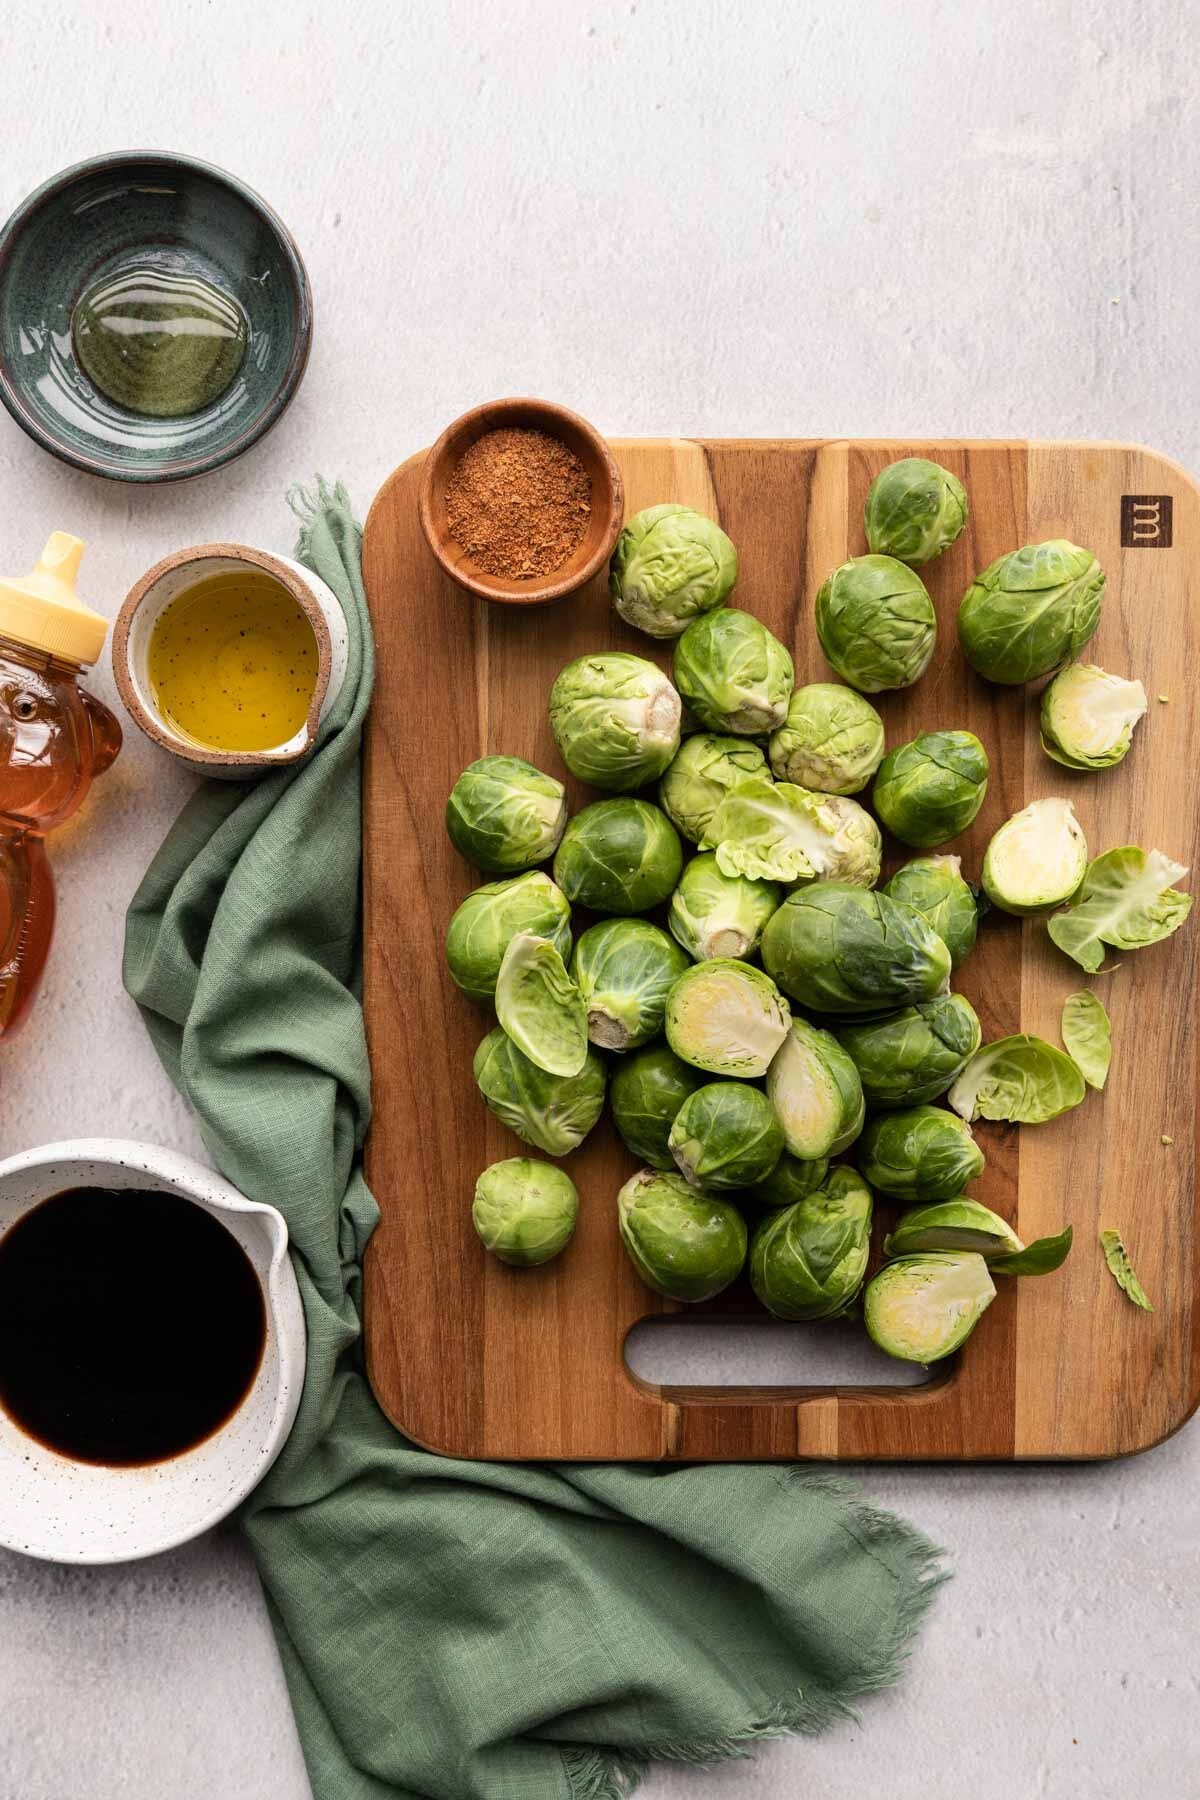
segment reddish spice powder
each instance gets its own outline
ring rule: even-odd
[[[560,440],[541,430],[501,427],[484,434],[467,449],[454,470],[445,489],[446,518],[452,536],[480,571],[503,578],[522,581],[549,574],[565,564],[585,534],[591,510],[590,480],[580,459]]]

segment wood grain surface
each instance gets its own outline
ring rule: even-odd
[[[622,647],[670,666],[670,651],[624,626],[611,609],[603,575],[575,599],[540,611],[492,608],[449,585],[428,553],[416,518],[420,456],[400,467],[379,493],[367,523],[363,560],[378,648],[378,682],[369,730],[365,814],[365,996],[375,1092],[366,1168],[382,1214],[365,1262],[368,1373],[384,1411],[414,1440],[449,1455],[499,1459],[1004,1459],[1108,1457],[1148,1448],[1180,1426],[1200,1400],[1200,1306],[1197,1302],[1196,1047],[1193,1029],[1200,915],[1167,943],[1124,956],[1114,973],[1092,978],[1113,1019],[1114,1063],[1107,1090],[1045,1127],[976,1126],[988,1166],[973,1192],[1030,1239],[1074,1222],[1076,1247],[1062,1271],[1042,1279],[998,1280],[999,1296],[962,1352],[916,1388],[663,1389],[635,1378],[624,1364],[624,1340],[637,1320],[664,1312],[743,1317],[759,1310],[744,1283],[697,1310],[652,1295],[635,1276],[617,1238],[614,1196],[635,1165],[606,1119],[567,1163],[582,1196],[579,1228],[565,1255],[541,1270],[514,1272],[484,1254],[468,1216],[477,1173],[523,1147],[486,1109],[470,1076],[473,1050],[493,1021],[457,991],[444,966],[443,937],[452,910],[480,878],[452,850],[442,822],[445,799],[461,768],[483,753],[512,752],[562,776],[546,713],[548,687],[563,663],[586,651]],[[1196,679],[1200,496],[1184,472],[1151,452],[1105,444],[618,441],[628,513],[674,499],[717,515],[740,551],[735,603],[759,616],[794,652],[798,683],[831,678],[811,624],[814,592],[836,563],[865,550],[861,509],[872,475],[898,455],[927,454],[955,471],[968,486],[972,519],[958,544],[922,572],[939,612],[939,649],[915,688],[877,698],[891,746],[934,726],[967,726],[985,741],[993,775],[977,823],[951,846],[976,879],[987,838],[1004,818],[1037,796],[1071,797],[1093,853],[1132,841],[1195,865],[1200,855],[1200,711]],[[993,688],[971,673],[955,644],[956,604],[973,574],[1008,548],[1060,535],[1091,547],[1109,574],[1103,618],[1088,659],[1144,681],[1151,703],[1128,758],[1113,771],[1078,775],[1049,762],[1038,746],[1036,690]],[[1086,977],[1048,941],[1042,924],[991,914],[956,984],[978,1009],[986,1039],[1024,1029],[1057,1041],[1061,1003]],[[1172,547],[1121,546],[1122,496],[1171,496]],[[1120,1228],[1156,1311],[1142,1314],[1116,1290],[1096,1241],[1101,1225]],[[878,1202],[877,1242],[895,1214]],[[591,796],[568,777],[572,810]]]

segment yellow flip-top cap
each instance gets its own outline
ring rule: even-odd
[[[106,618],[84,605],[75,594],[75,580],[84,547],[83,540],[58,530],[50,536],[33,571],[24,578],[0,579],[0,635],[77,664],[95,664],[103,647],[109,624]]]

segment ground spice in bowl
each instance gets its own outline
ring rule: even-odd
[[[444,495],[447,526],[457,544],[480,572],[509,580],[536,579],[560,569],[569,559],[585,535],[591,512],[591,482],[582,462],[560,439],[537,429],[506,427],[488,431],[467,448],[448,480]]]

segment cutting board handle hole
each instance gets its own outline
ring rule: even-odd
[[[755,1388],[923,1387],[946,1379],[946,1365],[931,1370],[886,1356],[865,1335],[858,1319],[815,1324],[793,1324],[780,1321],[673,1317],[643,1319],[633,1326],[625,1341],[625,1362],[632,1375],[641,1382],[675,1389],[724,1387]]]

